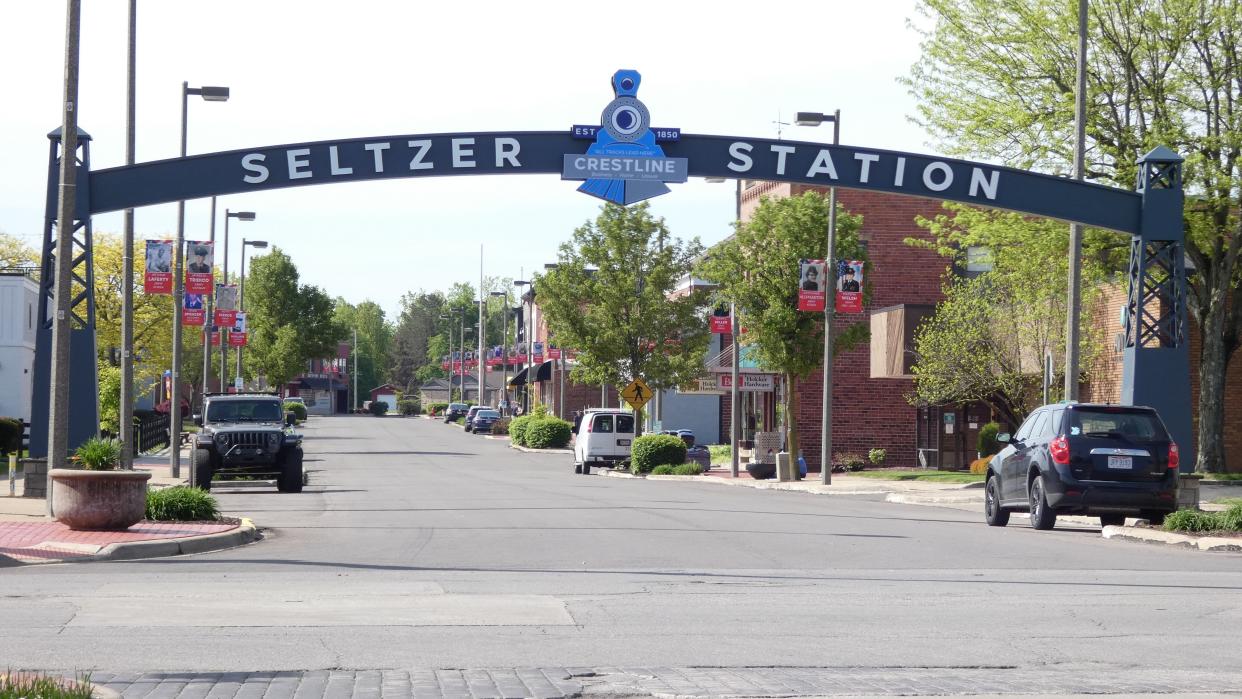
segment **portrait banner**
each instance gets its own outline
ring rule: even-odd
[[[797,309],[800,311],[823,312],[826,306],[826,292],[825,285],[827,281],[826,266],[823,260],[801,260]]]
[[[146,240],[145,261],[144,292],[148,294],[171,294],[173,285],[172,270],[172,258],[173,240]]]
[[[186,293],[184,299],[184,304],[182,310],[182,321],[183,325],[201,326],[205,325],[206,317],[206,313],[204,307],[204,294]]]
[[[710,318],[710,332],[714,334],[728,334],[732,332],[732,317],[728,307],[722,306],[716,308]]]
[[[213,290],[214,279],[212,271],[213,265],[214,244],[209,241],[186,241],[186,262],[185,285],[186,293],[201,294],[210,294]]]
[[[838,262],[837,277],[837,291],[835,305],[836,313],[863,313],[863,296],[862,292],[863,278],[863,261],[857,260],[843,260]]]

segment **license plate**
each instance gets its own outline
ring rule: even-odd
[[[1133,461],[1132,457],[1126,456],[1108,456],[1108,469],[1132,469]]]
[[[627,439],[618,439],[616,443],[620,446],[630,446],[631,442],[631,440]]]

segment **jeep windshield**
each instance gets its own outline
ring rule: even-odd
[[[282,405],[278,402],[270,400],[232,400],[208,403],[207,422],[279,422],[283,419],[282,410]]]

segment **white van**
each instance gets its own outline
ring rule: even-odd
[[[575,438],[574,451],[575,473],[589,474],[592,463],[612,463],[630,458],[632,443],[635,437],[635,423],[633,413],[616,409],[588,409],[583,415]]]

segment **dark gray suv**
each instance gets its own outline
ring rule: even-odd
[[[213,480],[275,478],[279,492],[301,492],[304,481],[301,436],[292,431],[288,417],[284,413],[282,400],[274,394],[208,394],[204,400],[203,413],[194,417],[201,429],[196,438],[193,459],[196,485],[210,491]]]
[[[1029,511],[1033,528],[1052,529],[1058,514],[1099,515],[1102,525],[1120,525],[1128,515],[1144,517],[1154,524],[1162,523],[1166,514],[1175,511],[1179,452],[1156,411],[1150,407],[1068,403],[1043,406],[1032,412],[1013,435],[999,434],[997,440],[1008,444],[990,461],[987,472],[985,514],[988,525],[1005,526],[1012,511]]]

